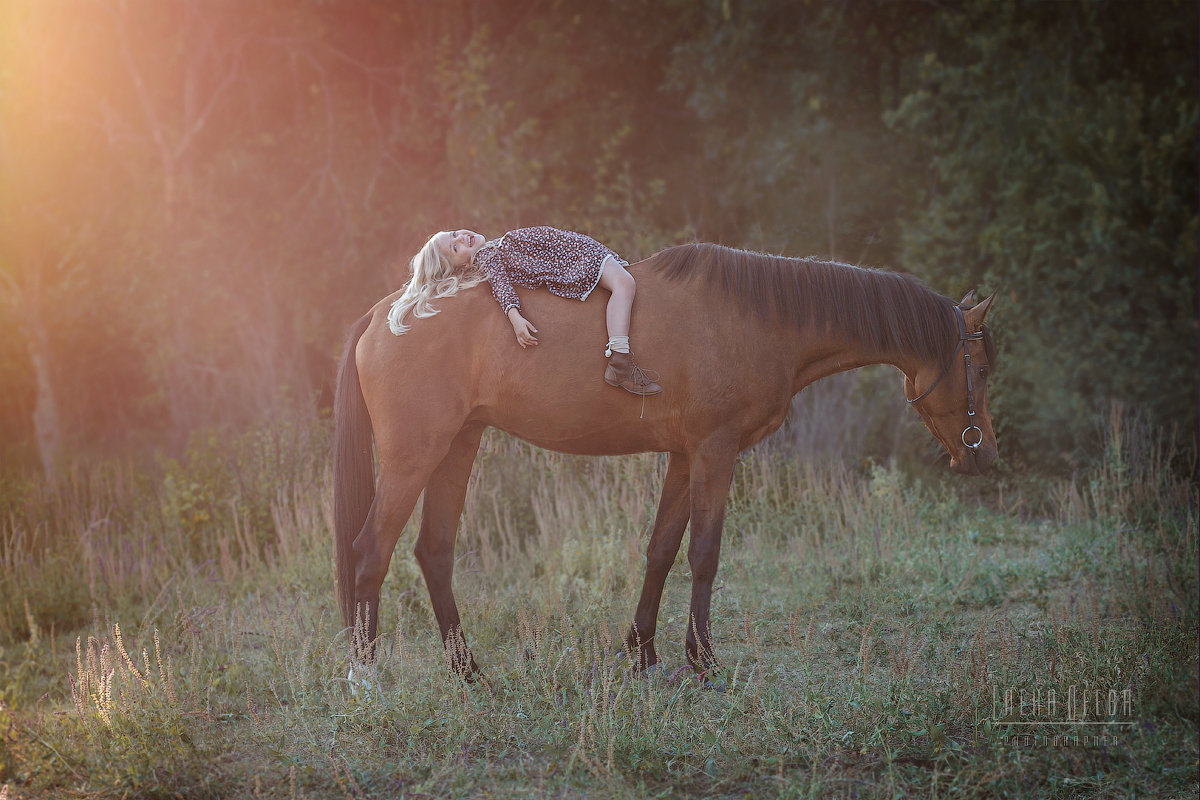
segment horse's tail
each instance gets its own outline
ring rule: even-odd
[[[356,361],[356,347],[372,318],[369,313],[353,325],[339,365],[334,406],[335,433],[334,446],[334,512],[338,597],[345,624],[349,627],[355,624],[355,594],[356,566],[353,548],[354,540],[364,525],[375,496],[374,461],[372,451],[373,429],[361,389]]]

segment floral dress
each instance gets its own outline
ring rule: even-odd
[[[500,238],[486,243],[474,256],[474,264],[486,273],[494,296],[506,314],[510,308],[520,309],[520,302],[514,287],[536,288],[544,285],[551,292],[564,298],[585,300],[598,284],[605,259],[611,256],[624,267],[628,264],[613,251],[586,235],[545,226],[512,230]]]

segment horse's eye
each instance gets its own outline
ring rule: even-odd
[[[979,373],[981,377],[986,377],[989,373],[989,366],[979,366]]]

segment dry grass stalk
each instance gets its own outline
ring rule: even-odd
[[[28,596],[23,599],[26,622],[28,627],[30,644],[36,646],[40,638],[40,631],[39,627],[35,621],[28,602]]]
[[[362,792],[350,771],[348,764],[344,760],[331,755],[332,773],[335,781],[343,797],[349,800],[362,796]]]
[[[136,664],[129,655],[125,646],[119,624],[114,623],[113,628],[113,639],[117,650],[122,660],[119,665],[124,665],[123,674],[127,671],[144,689],[148,689],[150,684],[146,677],[138,670]]]
[[[806,655],[807,651],[807,644],[800,635],[799,628],[800,617],[802,612],[802,608],[798,608],[788,616],[787,629],[788,639],[792,648],[799,651],[801,656]]]
[[[876,614],[864,629],[862,635],[860,643],[860,649],[858,655],[861,674],[864,679],[869,677],[872,665],[872,652],[874,644],[874,639],[872,632],[879,618],[879,613]]]
[[[246,699],[247,709],[255,729],[258,733],[263,733],[263,723],[261,717],[259,716],[257,707],[253,700],[249,684],[247,682],[246,687]]]
[[[897,680],[907,680],[911,674],[914,665],[928,641],[928,636],[918,637],[915,642],[912,641],[913,625],[906,625],[903,631],[902,639],[898,646],[894,647],[890,644],[887,646],[891,673]]]

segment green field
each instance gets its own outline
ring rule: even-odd
[[[682,554],[666,586],[658,642],[666,670],[651,679],[632,676],[618,649],[634,606],[665,456],[583,460],[544,452],[494,434],[485,439],[460,532],[456,588],[469,639],[488,682],[468,685],[449,675],[407,530],[384,588],[379,692],[361,699],[347,691],[347,651],[335,600],[325,433],[290,430],[194,445],[186,458],[145,468],[80,469],[53,492],[9,482],[10,511],[0,525],[0,780],[10,797],[568,797],[1195,796],[1197,785],[1197,496],[1179,456],[1113,417],[1104,465],[1066,480],[1021,485],[1012,477],[916,480],[896,468],[813,466],[768,448],[744,455],[734,480],[714,603],[714,633],[727,670],[727,692],[704,690],[681,666],[689,574]]]

